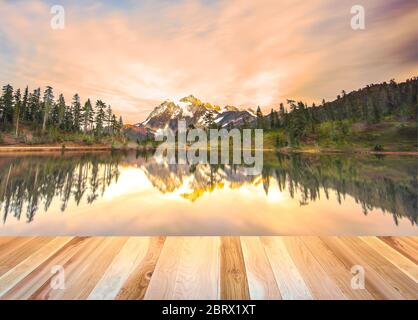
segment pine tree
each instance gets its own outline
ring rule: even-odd
[[[83,108],[82,111],[82,115],[83,123],[82,123],[84,131],[87,132],[93,129],[94,117],[94,113],[92,105],[90,99],[88,99],[85,103]]]
[[[21,108],[22,104],[21,96],[21,92],[20,89],[17,89],[14,96],[14,115],[15,133],[16,138],[18,135],[19,124]]]
[[[107,109],[106,116],[108,131],[112,130],[111,129],[112,115],[112,110],[110,104]]]
[[[60,129],[65,129],[64,123],[66,110],[66,106],[65,99],[63,95],[64,94],[60,94],[57,105],[57,123],[56,123]]]
[[[123,136],[124,126],[123,121],[121,116],[120,115],[119,120],[118,127],[120,137],[121,136]]]
[[[264,120],[262,112],[260,108],[260,106],[257,107],[256,115],[257,119],[256,120],[256,124],[257,128],[262,129],[264,129]]]
[[[3,87],[3,89],[1,99],[0,108],[0,112],[3,123],[4,124],[3,128],[5,128],[13,122],[13,111],[14,105],[13,88],[11,85],[7,85]]]
[[[65,109],[63,125],[65,131],[71,132],[73,129],[73,117],[72,106],[66,106]]]
[[[97,108],[96,114],[95,125],[96,123],[95,130],[97,136],[101,136],[103,133],[104,124],[106,116],[105,114],[106,104],[100,100],[99,99],[96,103],[96,110]]]
[[[276,125],[274,115],[275,113],[273,109],[272,108],[269,116],[270,118],[270,128],[272,129],[276,127]]]
[[[113,114],[111,120],[111,124],[109,128],[110,128],[112,136],[116,133],[117,134],[119,134],[120,129],[119,128],[119,124],[115,115],[116,114]]]
[[[20,118],[24,120],[28,120],[25,116],[27,112],[29,96],[29,90],[27,85],[24,92],[21,108],[20,111]]]
[[[81,113],[81,107],[80,98],[78,94],[75,94],[73,98],[72,105],[73,122],[73,126],[72,130],[78,132],[80,131],[81,127],[81,120],[82,122]]]
[[[39,88],[37,89],[36,89],[30,94],[29,99],[28,107],[26,111],[26,115],[25,117],[28,121],[32,121],[35,126],[40,117],[39,116],[41,112],[40,111],[41,107],[40,106],[40,88]]]
[[[45,92],[44,91],[43,104],[43,116],[42,131],[44,132],[46,128],[47,123],[51,108],[53,106],[54,98],[53,91],[52,87],[48,86],[47,85]]]

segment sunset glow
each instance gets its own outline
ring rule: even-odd
[[[0,81],[18,87],[53,86],[56,92],[63,92],[68,100],[77,91],[83,100],[88,97],[105,100],[129,123],[141,122],[155,106],[165,99],[176,99],[192,94],[201,99],[218,105],[261,106],[268,110],[287,98],[300,99],[310,103],[333,98],[343,90],[354,90],[371,83],[387,81],[393,78],[400,80],[416,75],[417,33],[416,22],[418,18],[415,1],[371,0],[365,2],[366,29],[355,31],[350,28],[352,1],[331,2],[327,1],[200,1],[196,0],[170,1],[13,1],[0,0]],[[50,7],[57,2],[65,8],[66,19],[64,30],[50,29]]]

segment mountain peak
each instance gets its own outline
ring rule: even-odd
[[[180,102],[188,102],[194,105],[201,105],[202,103],[203,102],[191,94],[189,96],[183,97],[181,100],[180,98]]]
[[[196,127],[206,127],[205,117],[208,112],[213,113],[214,122],[217,126],[222,127],[233,125],[238,126],[245,122],[251,122],[255,119],[253,111],[241,110],[236,107],[228,105],[222,108],[219,106],[202,101],[191,94],[181,99],[173,101],[171,100],[166,100],[154,109],[147,118],[141,125],[155,130],[169,127],[176,130],[178,120],[182,119],[186,121],[187,126],[192,125]]]

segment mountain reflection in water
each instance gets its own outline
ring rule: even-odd
[[[129,152],[97,152],[92,153],[38,154],[9,154],[0,156],[0,216],[3,222],[0,228],[0,234],[73,235],[205,235],[231,234],[238,235],[289,234],[394,234],[417,234],[417,158],[409,156],[378,156],[283,154],[265,153],[262,175],[248,177],[240,165],[171,165],[157,160],[152,154]]]

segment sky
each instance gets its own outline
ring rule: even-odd
[[[73,94],[78,92],[84,102],[87,98],[100,99],[112,105],[115,112],[122,115],[127,123],[135,123],[144,120],[154,107],[167,99],[177,100],[191,94],[206,102],[221,105],[234,105],[244,107],[260,106],[266,111],[289,99],[302,100],[308,103],[332,100],[343,90],[348,92],[371,84],[395,79],[399,81],[418,75],[418,9],[416,0],[235,0],[165,0],[155,1],[145,0],[109,1],[89,0],[0,0],[0,84],[24,88],[27,84],[31,89],[52,85],[56,95],[63,92],[68,104]],[[350,23],[352,18],[351,7],[358,4],[365,8],[365,30],[352,30]],[[52,5],[62,5],[65,11],[65,29],[52,29],[50,23],[53,16],[50,12]]]

